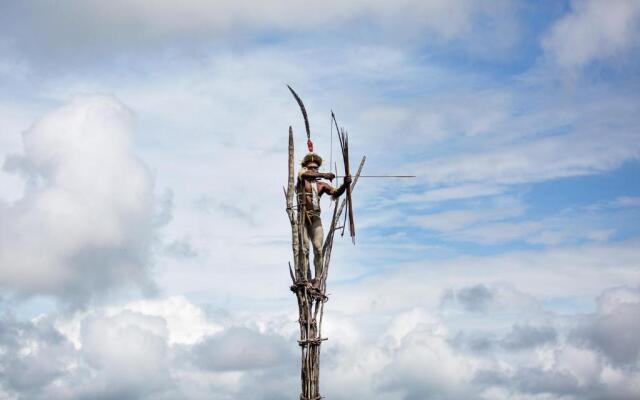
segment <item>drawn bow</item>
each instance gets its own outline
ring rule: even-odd
[[[349,161],[348,135],[345,130],[339,128],[333,111],[331,111],[332,120],[335,125],[341,149],[343,159],[344,171],[344,177],[351,176],[350,172]],[[352,204],[351,185],[348,185],[346,189],[346,200],[347,212],[345,215],[345,219],[348,215],[349,221],[349,231],[353,244],[355,244],[355,227]]]

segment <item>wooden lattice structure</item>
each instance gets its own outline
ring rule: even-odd
[[[309,252],[304,250],[303,246],[305,203],[302,199],[304,192],[296,196],[296,183],[294,167],[294,145],[292,127],[289,131],[288,158],[288,184],[285,190],[286,204],[286,210],[290,221],[292,232],[292,244],[294,267],[289,262],[289,270],[292,281],[291,291],[296,295],[299,314],[300,339],[297,341],[301,349],[301,389],[300,400],[318,400],[322,398],[319,389],[320,367],[320,350],[322,341],[328,339],[322,337],[322,324],[324,305],[328,300],[326,292],[326,284],[329,268],[335,232],[343,227],[338,227],[338,222],[348,200],[339,198],[334,201],[332,219],[323,244],[323,266],[321,276],[315,277],[316,285],[312,285],[309,258]],[[366,159],[364,156],[351,184],[351,191],[355,186]]]

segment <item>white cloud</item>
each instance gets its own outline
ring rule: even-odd
[[[456,210],[449,210],[411,218],[411,223],[424,228],[448,233],[461,230],[477,224],[504,220],[519,216],[526,210],[519,200],[506,197],[497,197],[491,198],[487,206]]]
[[[101,311],[103,317],[108,318],[114,317],[125,312],[144,315],[162,320],[166,327],[166,331],[163,335],[169,345],[193,345],[206,336],[219,332],[222,328],[221,324],[209,319],[204,310],[181,296],[172,296],[174,297],[158,298],[134,301],[115,306],[104,307]],[[71,318],[61,318],[56,321],[56,329],[62,332],[79,350],[82,342],[81,333],[83,321],[92,313],[88,312],[78,312]]]
[[[637,243],[632,241],[615,244],[599,244],[564,246],[545,250],[513,251],[491,256],[461,256],[431,260],[420,258],[414,261],[393,264],[393,268],[371,271],[356,280],[331,281],[332,302],[331,306],[345,313],[353,314],[375,312],[384,315],[399,309],[417,306],[434,309],[440,306],[443,296],[449,288],[471,287],[480,283],[490,288],[501,288],[493,298],[500,300],[490,304],[489,310],[496,315],[507,315],[513,322],[530,322],[534,317],[541,317],[548,311],[567,313],[567,308],[562,306],[562,302],[570,302],[572,308],[588,309],[593,306],[591,299],[599,295],[603,288],[617,286],[639,281]],[[483,326],[483,319],[465,318],[457,319],[458,314],[452,313],[452,317],[456,320],[447,322],[469,326]],[[516,309],[527,309],[529,313],[520,315]],[[547,305],[540,302],[544,299],[552,299]],[[527,319],[519,321],[519,316]]]
[[[554,24],[542,42],[544,48],[560,66],[571,69],[583,67],[596,60],[607,60],[637,45],[636,39],[640,31],[640,4],[635,0],[572,0],[571,5],[572,11]]]
[[[435,318],[419,310],[413,310],[404,314],[400,314],[392,325],[390,334],[400,343],[391,349],[391,361],[381,370],[376,375],[376,385],[383,392],[387,391],[400,393],[405,399],[418,398],[458,398],[471,396],[469,384],[475,369],[475,362],[471,359],[456,353],[447,341],[446,328]]]
[[[446,290],[441,297],[441,309],[449,316],[455,316],[461,313],[467,315],[471,313],[488,314],[497,314],[525,312],[531,317],[537,314],[542,310],[542,306],[536,298],[516,288],[513,284],[501,282],[502,283],[481,284]]]
[[[194,344],[205,336],[213,334],[223,329],[219,324],[209,320],[202,309],[180,296],[162,299],[145,300],[129,303],[122,307],[123,310],[129,310],[163,318],[166,322],[168,330],[168,342],[170,345],[177,344]]]
[[[637,335],[630,334],[640,329],[640,289],[627,287],[616,287],[605,290],[598,298],[598,305],[597,312],[590,316],[577,331],[577,336],[583,340],[590,347],[601,353],[615,366],[622,366],[626,365],[637,366],[640,359],[640,340]]]
[[[277,382],[287,382],[286,376],[296,377],[291,371],[297,361],[297,344],[291,335],[257,329],[259,318],[244,319],[240,317],[220,320],[205,316],[205,310],[182,298],[161,298],[76,312],[73,316],[57,315],[42,316],[31,321],[20,321],[6,315],[0,317],[0,351],[9,364],[0,364],[0,370],[5,371],[0,378],[0,387],[8,390],[9,396],[17,395],[37,399],[78,399],[93,398],[116,399],[168,399],[185,397],[200,399],[213,397],[251,399],[254,392],[247,387],[258,384],[255,379],[264,379],[267,388],[269,378],[247,376],[259,370],[275,371]],[[270,316],[268,325],[278,325],[279,318]],[[289,320],[289,333],[295,329],[295,323]],[[203,330],[203,324],[219,333],[213,335],[211,329]],[[185,311],[183,316],[174,315],[179,310]]]
[[[146,273],[153,230],[153,183],[149,172],[133,152],[132,141],[131,115],[128,109],[113,98],[101,96],[81,97],[42,118],[23,134],[23,154],[9,155],[5,161],[5,169],[21,174],[27,182],[23,197],[10,204],[0,203],[0,214],[3,222],[0,228],[0,284],[6,289],[23,293],[53,294],[68,301],[87,300],[92,296],[115,287],[134,284],[148,285]]]
[[[560,370],[571,371],[578,381],[579,385],[585,385],[598,379],[603,367],[597,354],[587,349],[577,347],[568,343],[566,346],[557,349],[553,357],[553,367]]]
[[[394,202],[420,203],[443,202],[453,200],[458,200],[479,197],[493,196],[501,194],[505,189],[504,187],[497,185],[475,184],[468,184],[464,185],[457,185],[431,189],[422,193],[402,194]]]
[[[551,86],[546,79],[545,83],[534,86],[511,86],[509,101],[488,103],[497,109],[492,112],[507,115],[490,123],[482,135],[461,135],[449,136],[446,142],[432,150],[430,145],[424,147],[423,156],[405,164],[403,169],[414,173],[431,186],[482,185],[490,187],[544,181],[566,177],[597,174],[617,168],[625,162],[638,159],[640,152],[638,141],[637,101],[634,94],[606,86],[567,88]],[[480,116],[472,113],[464,124],[469,125]],[[503,93],[497,92],[490,96],[505,97]],[[413,151],[413,145],[401,151]]]
[[[232,327],[220,333],[209,336],[193,347],[192,352],[194,363],[205,370],[224,371],[237,371],[270,368],[286,363],[290,365],[298,359],[291,346],[282,336],[272,333],[263,333],[244,327]]]
[[[577,132],[572,134],[533,140],[527,143],[510,145],[484,151],[464,154],[417,163],[411,170],[424,177],[430,182],[444,184],[484,182],[490,184],[511,184],[541,181],[565,177],[593,174],[617,168],[625,161],[638,158],[639,148],[634,144],[633,139],[638,134],[628,127],[629,131],[615,131],[606,136],[599,132]]]
[[[85,60],[100,56],[101,51],[107,52],[138,48],[143,51],[153,43],[174,44],[186,39],[194,43],[250,34],[256,32],[281,32],[342,31],[364,21],[375,26],[381,39],[404,37],[411,41],[417,33],[433,33],[437,39],[448,41],[463,38],[474,40],[474,35],[493,39],[490,46],[482,40],[470,47],[478,53],[494,52],[496,48],[508,48],[512,46],[519,27],[514,21],[515,8],[510,0],[490,1],[457,0],[453,1],[433,0],[422,1],[412,0],[397,2],[353,0],[345,1],[330,0],[321,4],[310,1],[293,2],[282,0],[265,3],[253,0],[219,1],[188,0],[180,2],[165,0],[154,1],[146,0],[104,2],[95,0],[88,1],[66,0],[53,5],[36,2],[27,2],[6,6],[7,26],[12,32],[12,43],[24,54],[31,51],[36,58],[38,49],[53,58],[62,56]],[[11,23],[14,18],[24,21],[18,25]],[[489,20],[493,29],[484,29]]]
[[[524,242],[536,245],[554,246],[585,241],[606,242],[617,230],[611,228],[610,215],[597,205],[573,209],[562,210],[555,215],[548,214],[546,218],[534,219],[525,217],[526,208],[520,199],[506,196],[482,197],[482,185],[462,185],[463,190],[462,194],[470,198],[444,211],[400,218],[404,225],[417,226],[425,230],[434,232],[441,238],[450,242],[470,242],[485,245],[491,245]],[[457,198],[456,185],[451,193],[446,188],[443,196]],[[472,186],[471,192],[466,190],[466,186]],[[440,195],[436,189],[435,199]],[[427,197],[428,192],[419,197]],[[592,210],[586,214],[585,209]]]
[[[140,397],[171,384],[168,368],[169,356],[167,342],[167,326],[165,321],[161,318],[128,311],[124,311],[114,316],[91,315],[83,320],[81,332],[81,353],[89,368],[97,372],[95,379],[80,382],[78,397],[107,395],[129,397]]]
[[[612,205],[618,207],[636,207],[640,206],[640,197],[627,196],[623,196],[616,199],[615,200]]]
[[[21,138],[20,134],[31,126],[35,118],[35,112],[29,104],[8,101],[0,102],[0,160],[3,160],[7,154],[15,153],[19,152],[22,146]],[[25,183],[21,177],[15,174],[9,173],[3,169],[0,169],[0,199],[10,202],[12,202],[20,198],[24,189]]]
[[[623,368],[610,363],[602,355],[617,357],[615,339],[637,343],[634,335],[627,335],[628,321],[637,321],[633,314],[619,321],[606,319],[624,307],[637,303],[637,289],[617,287],[603,291],[598,301],[602,304],[616,304],[611,312],[602,310],[587,316],[576,314],[559,318],[546,317],[545,325],[518,324],[516,320],[534,318],[529,301],[521,302],[517,298],[532,295],[494,286],[494,298],[514,311],[506,321],[494,317],[495,310],[482,316],[486,326],[452,324],[450,317],[429,306],[366,313],[349,310],[335,322],[347,322],[347,337],[343,339],[340,329],[328,332],[330,341],[323,347],[322,394],[338,399],[347,399],[355,394],[381,400],[392,400],[438,396],[444,398],[479,398],[503,389],[519,396],[545,393],[548,398],[632,398],[638,394],[638,369],[632,363]],[[207,324],[222,326],[222,330],[189,343],[171,342],[170,337],[180,335],[182,329],[198,328],[200,321],[185,319],[180,327],[164,317],[131,310],[131,304],[95,310],[75,315],[81,326],[80,346],[76,347],[53,327],[51,316],[23,322],[4,316],[0,319],[0,351],[15,369],[0,376],[0,387],[9,394],[37,399],[80,399],[84,398],[153,399],[190,398],[253,399],[258,388],[263,388],[265,398],[279,398],[285,393],[297,394],[299,377],[295,322],[290,319],[284,332],[270,328],[281,325],[281,316],[272,314],[253,317],[235,316],[227,320],[206,319]],[[480,334],[496,344],[481,351],[468,351],[454,338]],[[175,303],[175,299],[158,299],[156,308],[145,302],[152,312],[162,312],[160,305]],[[182,298],[184,308],[196,310],[200,308]],[[623,360],[637,359],[638,354],[631,354]],[[467,312],[462,318],[472,318]]]
[[[561,210],[555,214],[548,213],[546,217],[535,219],[526,217],[523,206],[507,197],[498,197],[471,201],[446,211],[406,218],[406,223],[437,233],[439,237],[451,242],[469,242],[490,245],[524,242],[535,245],[554,246],[588,241],[597,242],[607,242],[618,230],[615,223],[611,221],[615,215],[610,210],[623,208],[618,200],[575,208]],[[628,213],[626,218],[632,218],[634,211],[622,210],[621,213]]]
[[[623,286],[616,287],[605,290],[597,299],[598,313],[603,315],[612,313],[615,309],[617,307],[621,305],[627,305],[640,304],[640,290]]]

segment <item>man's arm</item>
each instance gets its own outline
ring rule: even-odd
[[[337,189],[329,185],[325,185],[325,191],[329,194],[334,198],[338,198],[340,196],[345,192],[347,187],[351,184],[352,180],[350,176],[346,176],[348,177],[345,177],[342,185],[338,188]]]
[[[300,175],[301,178],[306,179],[313,179],[317,178],[326,179],[331,181],[335,178],[335,174],[328,172],[330,173],[323,173],[315,171],[305,170]]]

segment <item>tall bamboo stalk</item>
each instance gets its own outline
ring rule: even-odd
[[[290,288],[296,296],[298,306],[300,337],[298,343],[301,349],[301,389],[300,400],[317,400],[321,399],[319,388],[320,366],[320,345],[326,338],[321,338],[321,329],[324,307],[324,303],[329,299],[326,295],[326,282],[334,234],[336,226],[345,204],[344,199],[338,207],[339,201],[335,201],[334,210],[331,225],[323,247],[324,262],[322,275],[315,278],[320,280],[319,289],[313,287],[309,281],[310,273],[309,253],[303,249],[303,238],[305,226],[304,216],[305,206],[304,197],[296,196],[296,208],[294,208],[295,179],[294,162],[294,148],[292,127],[289,127],[288,160],[288,185],[285,191],[287,208],[286,209],[292,229],[292,247],[294,263],[294,269],[289,263],[289,269],[293,284]],[[353,190],[365,161],[364,156],[349,190]]]

